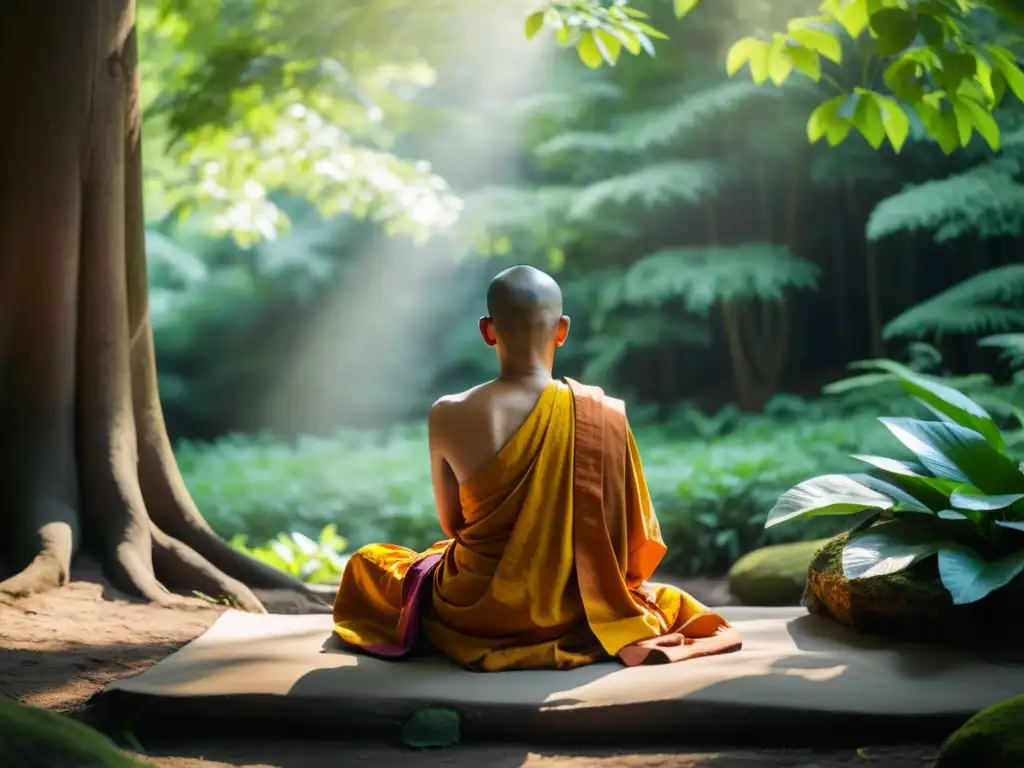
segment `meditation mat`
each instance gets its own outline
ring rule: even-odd
[[[968,654],[857,634],[799,608],[722,608],[744,638],[742,651],[672,664],[629,668],[609,662],[569,671],[470,672],[436,655],[389,662],[346,651],[332,636],[330,615],[286,616],[227,612],[202,636],[142,674],[115,682],[101,698],[133,714],[217,726],[244,724],[250,729],[283,725],[339,732],[396,731],[408,716],[422,707],[443,706],[461,711],[464,736],[539,741],[707,738],[732,740],[767,737],[813,741],[825,734],[834,739],[913,738],[912,734],[946,734],[977,711],[1024,691],[1024,667],[1001,666]]]

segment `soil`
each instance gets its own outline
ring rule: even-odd
[[[108,587],[88,564],[76,571],[77,580],[61,590],[16,601],[0,597],[0,694],[34,705],[76,716],[89,716],[89,698],[117,679],[141,672],[204,632],[225,608],[197,599],[184,599],[172,609],[131,601]],[[332,768],[361,765],[514,768],[643,768],[851,768],[855,766],[877,766],[881,768],[927,768],[933,763],[936,745],[889,746],[842,750],[719,748],[713,750],[663,746],[642,751],[520,745],[470,745],[444,750],[417,753],[390,744],[299,738],[288,740],[245,740],[167,733],[133,745],[161,768]],[[722,581],[706,580],[676,581],[707,603],[722,603],[727,591]]]

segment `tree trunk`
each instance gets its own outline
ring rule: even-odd
[[[324,610],[326,605],[303,584],[236,551],[215,535],[196,509],[178,471],[166,431],[156,383],[155,358],[147,295],[134,0],[36,0],[6,4],[0,11],[0,100],[5,113],[0,123],[0,435],[0,558],[12,575],[0,582],[0,593],[22,596],[61,586],[69,580],[72,557],[79,549],[98,558],[115,587],[157,603],[174,603],[171,590],[203,593],[258,612],[278,601],[292,610]]]

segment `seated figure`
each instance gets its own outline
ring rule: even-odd
[[[666,551],[622,401],[607,397],[600,389],[551,378],[555,350],[565,342],[569,328],[558,284],[549,276],[533,267],[517,266],[502,272],[492,281],[487,294],[488,316],[478,322],[484,342],[497,351],[498,378],[436,402],[429,415],[429,448],[434,494],[441,529],[448,538],[419,553],[390,543],[366,545],[354,553],[343,574],[333,610],[335,633],[347,644],[379,657],[404,657],[423,641],[466,668],[481,671],[547,668],[568,669],[616,656],[623,664],[663,663],[739,649],[739,635],[725,620],[679,589],[648,582]]]

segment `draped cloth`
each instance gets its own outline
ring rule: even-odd
[[[550,383],[523,424],[503,448],[459,488],[464,523],[453,540],[440,541],[422,553],[390,544],[370,544],[355,551],[343,574],[334,606],[335,632],[344,643],[378,657],[403,658],[419,649],[432,647],[467,668],[483,671],[537,668],[573,668],[614,656],[627,665],[671,662],[740,649],[739,634],[721,617],[676,587],[648,582],[666,552],[623,403],[608,397],[600,390],[568,379]]]

